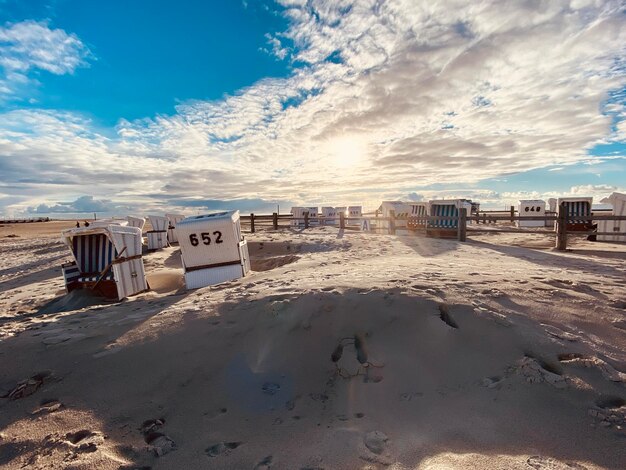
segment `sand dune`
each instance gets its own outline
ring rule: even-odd
[[[542,246],[541,237],[486,234],[465,243],[405,236],[371,235],[317,227],[306,232],[262,232],[249,236],[253,273],[242,280],[192,291],[184,290],[176,246],[144,257],[152,291],[118,303],[104,303],[83,294],[59,298],[62,282],[58,266],[67,252],[48,235],[2,239],[3,264],[0,268],[0,334],[0,467],[37,468],[398,469],[472,468],[555,469],[626,468],[626,322],[626,246],[575,242],[572,251],[560,254]]]

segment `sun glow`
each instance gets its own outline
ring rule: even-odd
[[[352,136],[343,136],[330,140],[327,144],[325,149],[329,157],[331,165],[341,169],[353,168],[360,165],[365,161],[366,155],[366,143],[358,137]]]

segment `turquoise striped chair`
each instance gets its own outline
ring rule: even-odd
[[[456,229],[458,226],[458,209],[455,204],[439,204],[433,203],[431,206],[431,216],[444,217],[453,217],[456,219],[446,220],[428,220],[428,228],[435,228]]]

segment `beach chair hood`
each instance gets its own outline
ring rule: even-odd
[[[79,254],[75,252],[73,238],[78,237],[92,235],[103,235],[112,243],[116,253],[121,253],[125,246],[124,256],[128,257],[142,254],[141,245],[141,231],[138,227],[133,227],[117,225],[109,225],[105,227],[84,227],[67,230],[62,233],[63,242],[69,247],[75,260],[81,262],[78,258]]]

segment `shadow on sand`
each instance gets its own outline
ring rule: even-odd
[[[323,455],[322,468],[352,468],[383,457],[412,469],[439,453],[517,456],[536,455],[563,463],[578,460],[609,468],[625,467],[626,455],[623,435],[611,429],[593,429],[587,411],[602,394],[624,396],[623,388],[594,373],[568,366],[551,369],[571,375],[584,374],[587,389],[557,389],[545,383],[531,384],[511,369],[531,348],[533,357],[546,358],[543,365],[555,360],[559,353],[574,353],[551,341],[539,327],[532,331],[532,345],[527,332],[476,316],[470,307],[446,305],[446,322],[437,303],[422,298],[379,290],[366,292],[355,290],[277,296],[215,304],[222,290],[240,292],[242,284],[236,282],[188,294],[139,299],[98,310],[65,315],[57,319],[56,328],[82,328],[83,340],[56,345],[41,354],[30,335],[10,339],[0,345],[3,360],[2,381],[22,379],[47,368],[58,379],[46,383],[35,393],[17,401],[0,400],[0,432],[6,435],[13,424],[36,427],[56,418],[30,414],[46,399],[55,398],[68,410],[56,422],[68,426],[68,412],[87,413],[94,431],[109,436],[92,450],[102,458],[112,454],[135,465],[181,467],[252,468],[269,455],[277,468],[304,468],[310,455]],[[53,442],[62,441],[69,429],[61,427],[44,442],[35,439],[13,442],[3,449],[3,465],[16,464],[44,447],[54,456]],[[150,453],[140,429],[146,420],[158,419],[164,423],[160,430],[177,443],[177,449],[160,458]],[[331,355],[342,338],[360,336],[361,353],[349,340],[336,364],[349,372],[361,369],[363,357],[377,366],[365,374],[349,378],[338,376]],[[376,454],[363,447],[364,436],[378,429],[388,436]],[[119,348],[106,355],[96,354],[108,345],[126,339]],[[182,302],[187,295],[196,296],[198,303]],[[485,387],[485,378],[499,386]],[[526,457],[519,457],[518,466],[525,466]],[[51,457],[41,453],[39,463]],[[9,355],[21,361],[5,361]],[[214,455],[222,447],[230,451]]]

